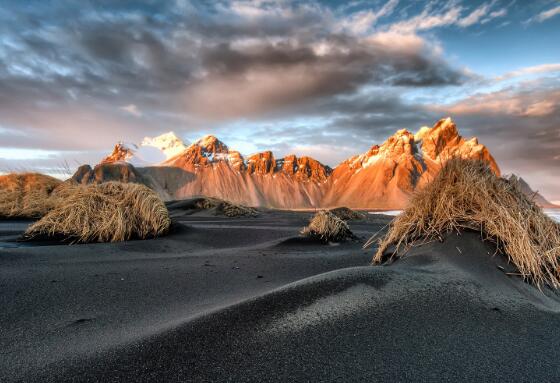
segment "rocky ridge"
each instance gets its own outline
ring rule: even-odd
[[[200,195],[222,198],[245,205],[284,208],[305,208],[343,206],[358,208],[376,208],[385,209],[402,208],[414,190],[432,179],[448,159],[458,157],[484,160],[499,175],[500,170],[488,149],[475,138],[465,139],[460,135],[455,124],[450,117],[439,121],[432,127],[424,127],[414,134],[405,129],[399,130],[380,145],[373,145],[367,152],[348,158],[333,169],[310,157],[290,155],[277,159],[271,151],[264,151],[245,157],[237,151],[232,150],[215,136],[207,135],[168,158],[156,166],[141,167],[134,169],[144,181],[166,196],[177,199]],[[118,146],[99,166],[130,162],[131,155],[128,146]],[[178,148],[182,145],[173,136],[174,147]],[[94,182],[104,182],[98,179]]]

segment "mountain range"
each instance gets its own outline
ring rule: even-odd
[[[227,145],[214,136],[208,134],[188,146],[171,132],[155,138],[145,138],[140,145],[119,143],[114,148],[113,152],[92,169],[88,164],[80,167],[73,177],[76,182],[84,183],[117,180],[128,182],[141,182],[153,188],[166,200],[187,198],[198,195],[211,196],[246,205],[293,209],[344,206],[355,208],[384,209],[403,209],[414,190],[430,181],[448,159],[456,157],[484,160],[498,176],[501,170],[487,148],[478,142],[477,138],[463,139],[451,117],[439,121],[432,127],[422,127],[414,134],[404,129],[398,131],[380,145],[373,145],[367,152],[348,158],[333,169],[310,157],[292,155],[276,158],[271,151],[264,151],[245,157],[238,151],[230,149]],[[546,204],[546,200],[539,195],[537,203]]]

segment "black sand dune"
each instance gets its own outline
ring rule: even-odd
[[[228,219],[213,217],[183,217],[184,226],[165,239],[109,244],[0,249],[0,350],[0,381],[60,382],[69,381],[273,382],[278,381],[525,381],[551,382],[560,380],[560,301],[557,294],[545,289],[543,293],[505,272],[514,271],[498,256],[492,257],[493,249],[479,241],[477,234],[450,235],[444,243],[432,243],[413,250],[414,255],[387,266],[368,266],[372,251],[363,252],[360,241],[333,245],[314,244],[294,238],[311,213],[268,212],[256,218]],[[382,228],[389,220],[380,216],[366,222],[350,222],[353,232],[363,237]]]

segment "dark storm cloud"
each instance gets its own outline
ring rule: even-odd
[[[144,118],[154,115],[185,113],[204,119],[249,117],[292,105],[354,92],[366,84],[438,86],[459,83],[465,80],[464,74],[431,55],[430,47],[420,44],[393,49],[377,41],[368,41],[336,29],[334,16],[326,8],[311,4],[268,6],[261,11],[219,3],[179,3],[141,2],[103,2],[78,4],[71,2],[22,4],[12,1],[10,11],[0,12],[2,38],[0,50],[0,123],[21,129],[42,128],[36,119],[51,120],[50,112],[70,116],[83,113],[84,105],[90,105],[90,111],[103,111],[98,124],[114,125],[123,112],[117,108],[134,104]],[[136,124],[140,130],[145,124],[131,119],[127,125]],[[94,125],[87,123],[75,129],[90,129]],[[49,110],[47,104],[56,104],[56,108]],[[44,124],[43,128],[52,129],[52,125]]]
[[[299,41],[285,41],[277,43],[262,41],[240,44],[232,41],[201,50],[202,66],[205,70],[204,76],[193,80],[185,90],[185,104],[189,112],[212,118],[229,118],[242,116],[261,115],[277,109],[309,102],[313,103],[316,99],[354,93],[360,88],[368,85],[401,86],[439,86],[460,84],[469,77],[462,72],[454,69],[436,56],[432,56],[429,48],[419,41],[396,48],[388,47],[384,41],[364,40],[349,36],[333,35],[311,44],[303,44]]]

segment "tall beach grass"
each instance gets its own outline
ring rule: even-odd
[[[304,227],[301,233],[304,236],[318,239],[324,242],[340,242],[356,238],[345,221],[328,211],[323,210],[316,213],[311,219],[308,226]]]
[[[13,173],[0,176],[0,218],[39,218],[46,214],[53,209],[56,203],[53,197],[53,193],[63,182],[53,177],[37,173]]]
[[[484,162],[452,158],[442,169],[432,182],[414,194],[407,207],[391,224],[387,234],[378,241],[378,248],[373,259],[373,263],[380,263],[386,260],[404,256],[411,246],[433,240],[442,240],[445,233],[467,229],[479,231],[485,240],[489,240],[495,243],[500,251],[507,256],[526,280],[540,286],[545,283],[556,288],[560,287],[560,225],[547,216],[537,204],[524,194],[515,180],[500,178]],[[387,254],[388,249],[394,245],[394,252]],[[373,237],[365,246],[369,245],[374,241]]]
[[[56,207],[49,212],[41,219],[29,227],[24,236],[28,239],[48,237],[57,238],[79,243],[96,242],[114,242],[132,239],[143,239],[157,237],[168,232],[171,222],[168,211],[163,202],[155,192],[143,185],[131,183],[108,182],[103,184],[79,185],[69,185],[60,191],[64,194],[64,198],[59,198]]]

